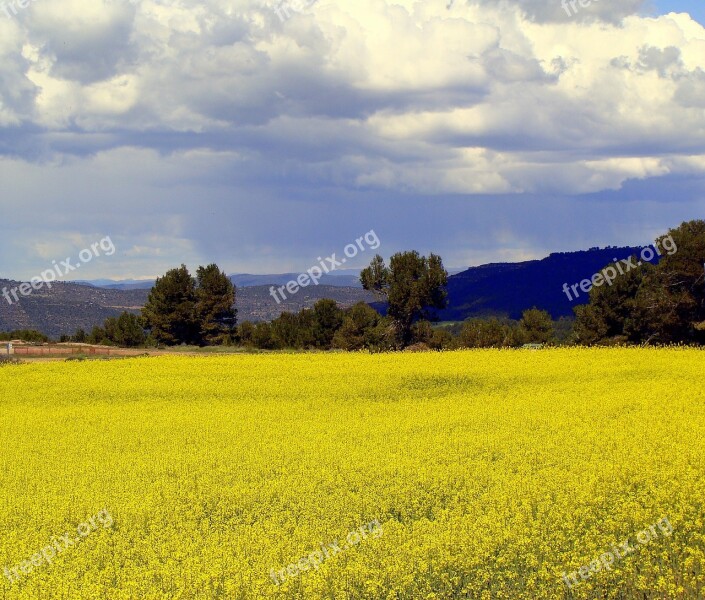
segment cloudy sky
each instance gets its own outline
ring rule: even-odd
[[[304,270],[372,229],[379,237],[384,257],[403,249],[440,252],[449,267],[541,257],[551,252],[609,245],[642,244],[684,220],[705,217],[705,12],[702,1],[595,0],[587,7],[549,0],[284,0],[277,15],[277,0],[33,0],[23,9],[16,0],[0,0],[0,277],[25,279],[109,235],[118,252],[86,264],[80,278],[153,277],[184,261],[190,267],[214,261],[229,272],[267,273]],[[371,258],[362,253],[355,267]]]

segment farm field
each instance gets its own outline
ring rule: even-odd
[[[108,361],[52,362],[0,367],[0,587],[0,599],[248,599],[252,598],[409,599],[625,599],[705,598],[705,352],[687,349],[559,349],[535,351],[463,351],[443,353],[169,356]]]

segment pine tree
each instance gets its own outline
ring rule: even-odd
[[[388,314],[394,321],[402,347],[408,346],[412,339],[412,326],[419,318],[433,319],[433,310],[445,308],[447,301],[446,285],[448,276],[440,256],[432,254],[427,258],[414,251],[394,254],[388,268],[380,255],[375,256],[369,266],[361,272],[360,280],[365,289],[377,291],[385,295],[388,303]]]
[[[225,273],[219,269],[216,264],[211,264],[205,267],[199,267],[197,271],[196,305],[195,310],[200,329],[200,335],[203,343],[210,344],[222,344],[233,338],[236,325],[236,311],[234,307],[236,291],[235,287]]]
[[[199,325],[195,312],[196,304],[196,291],[195,282],[184,265],[177,269],[173,269],[157,280],[149,295],[147,302],[142,310],[142,314],[146,328],[151,331],[151,336],[159,343],[174,345],[183,343],[190,344],[196,344],[200,342]]]

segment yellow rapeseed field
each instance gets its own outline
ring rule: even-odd
[[[0,368],[0,576],[0,599],[255,599],[259,598],[412,599],[482,598],[560,599],[705,598],[705,352],[682,349],[558,349],[537,351],[473,351],[408,354],[284,354],[146,358],[126,360],[30,364]],[[569,585],[563,575],[578,573]]]

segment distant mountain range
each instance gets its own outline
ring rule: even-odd
[[[106,318],[120,315],[125,310],[138,314],[147,300],[149,289],[120,289],[99,287],[85,284],[58,282],[53,284],[52,289],[41,288],[11,305],[0,295],[0,331],[23,329],[36,329],[55,339],[64,334],[72,334],[79,328],[89,331],[96,325],[102,325]],[[376,295],[361,288],[321,285],[304,288],[292,296],[288,294],[286,299],[279,304],[270,295],[270,285],[262,286],[238,287],[236,302],[239,321],[253,321],[272,320],[285,311],[296,312],[303,308],[309,308],[320,298],[331,298],[345,308],[361,301],[375,303]],[[9,289],[18,286],[19,282],[0,279],[0,291],[5,287]]]
[[[564,284],[573,285],[591,277],[616,259],[621,260],[640,252],[641,247],[611,247],[603,249],[594,248],[586,251],[563,253],[554,253],[543,259],[516,263],[495,263],[472,268],[450,277],[447,288],[449,304],[448,308],[440,312],[439,317],[447,321],[460,321],[469,317],[492,316],[503,316],[518,320],[524,310],[535,307],[548,311],[554,319],[564,316],[574,316],[573,308],[588,301],[588,295],[581,292],[579,298],[571,302],[562,289]]]
[[[266,274],[262,275],[248,274],[234,274],[229,276],[234,285],[239,288],[270,285],[281,286],[297,278],[300,273],[285,273],[281,274]],[[336,287],[347,287],[362,288],[359,278],[360,269],[333,270],[330,274],[323,274],[318,285]],[[151,289],[156,280],[119,280],[99,279],[97,280],[82,280],[73,282],[109,289],[127,290],[138,289]],[[457,273],[465,270],[460,268],[447,269],[450,274]]]
[[[564,283],[571,285],[590,277],[615,259],[622,259],[641,251],[640,247],[619,247],[567,253],[555,253],[543,259],[516,263],[499,263],[470,268],[449,277],[448,287],[449,307],[438,315],[443,320],[457,321],[476,316],[505,316],[519,319],[523,310],[534,306],[549,311],[553,317],[572,316],[574,307],[588,300],[587,294],[583,294],[574,302],[569,301],[562,289]],[[53,337],[74,333],[78,327],[88,331],[95,325],[101,325],[107,317],[116,316],[125,310],[137,313],[144,304],[153,281],[127,280],[95,280],[87,282],[56,282],[50,291],[44,287],[10,306],[0,295],[0,331],[19,329],[37,329]],[[284,311],[295,312],[312,305],[320,298],[332,298],[345,308],[363,300],[382,311],[384,307],[375,295],[362,289],[359,283],[359,271],[346,270],[332,273],[321,279],[321,285],[304,288],[278,305],[269,292],[270,285],[279,286],[296,279],[299,273],[270,275],[235,274],[230,276],[237,289],[238,321],[261,321],[275,318]],[[16,287],[20,283],[0,279],[0,289]]]
[[[36,329],[52,337],[57,337],[64,333],[73,333],[80,327],[89,330],[95,325],[102,324],[106,318],[119,315],[126,310],[137,312],[144,303],[148,292],[144,290],[113,290],[72,283],[54,282],[50,290],[45,287],[30,294],[11,305],[0,295],[0,331],[20,329]],[[4,288],[10,289],[19,285],[16,281],[0,280],[0,291]]]
[[[228,276],[237,288],[271,285],[280,286],[296,279],[300,273],[285,273],[281,274],[267,274],[263,275],[245,274],[235,274]],[[100,279],[98,280],[84,280],[75,282],[108,289],[128,290],[133,289],[151,289],[156,280],[116,280]],[[353,287],[362,288],[359,279],[359,270],[342,270],[323,275],[320,280],[319,285],[337,287]]]

